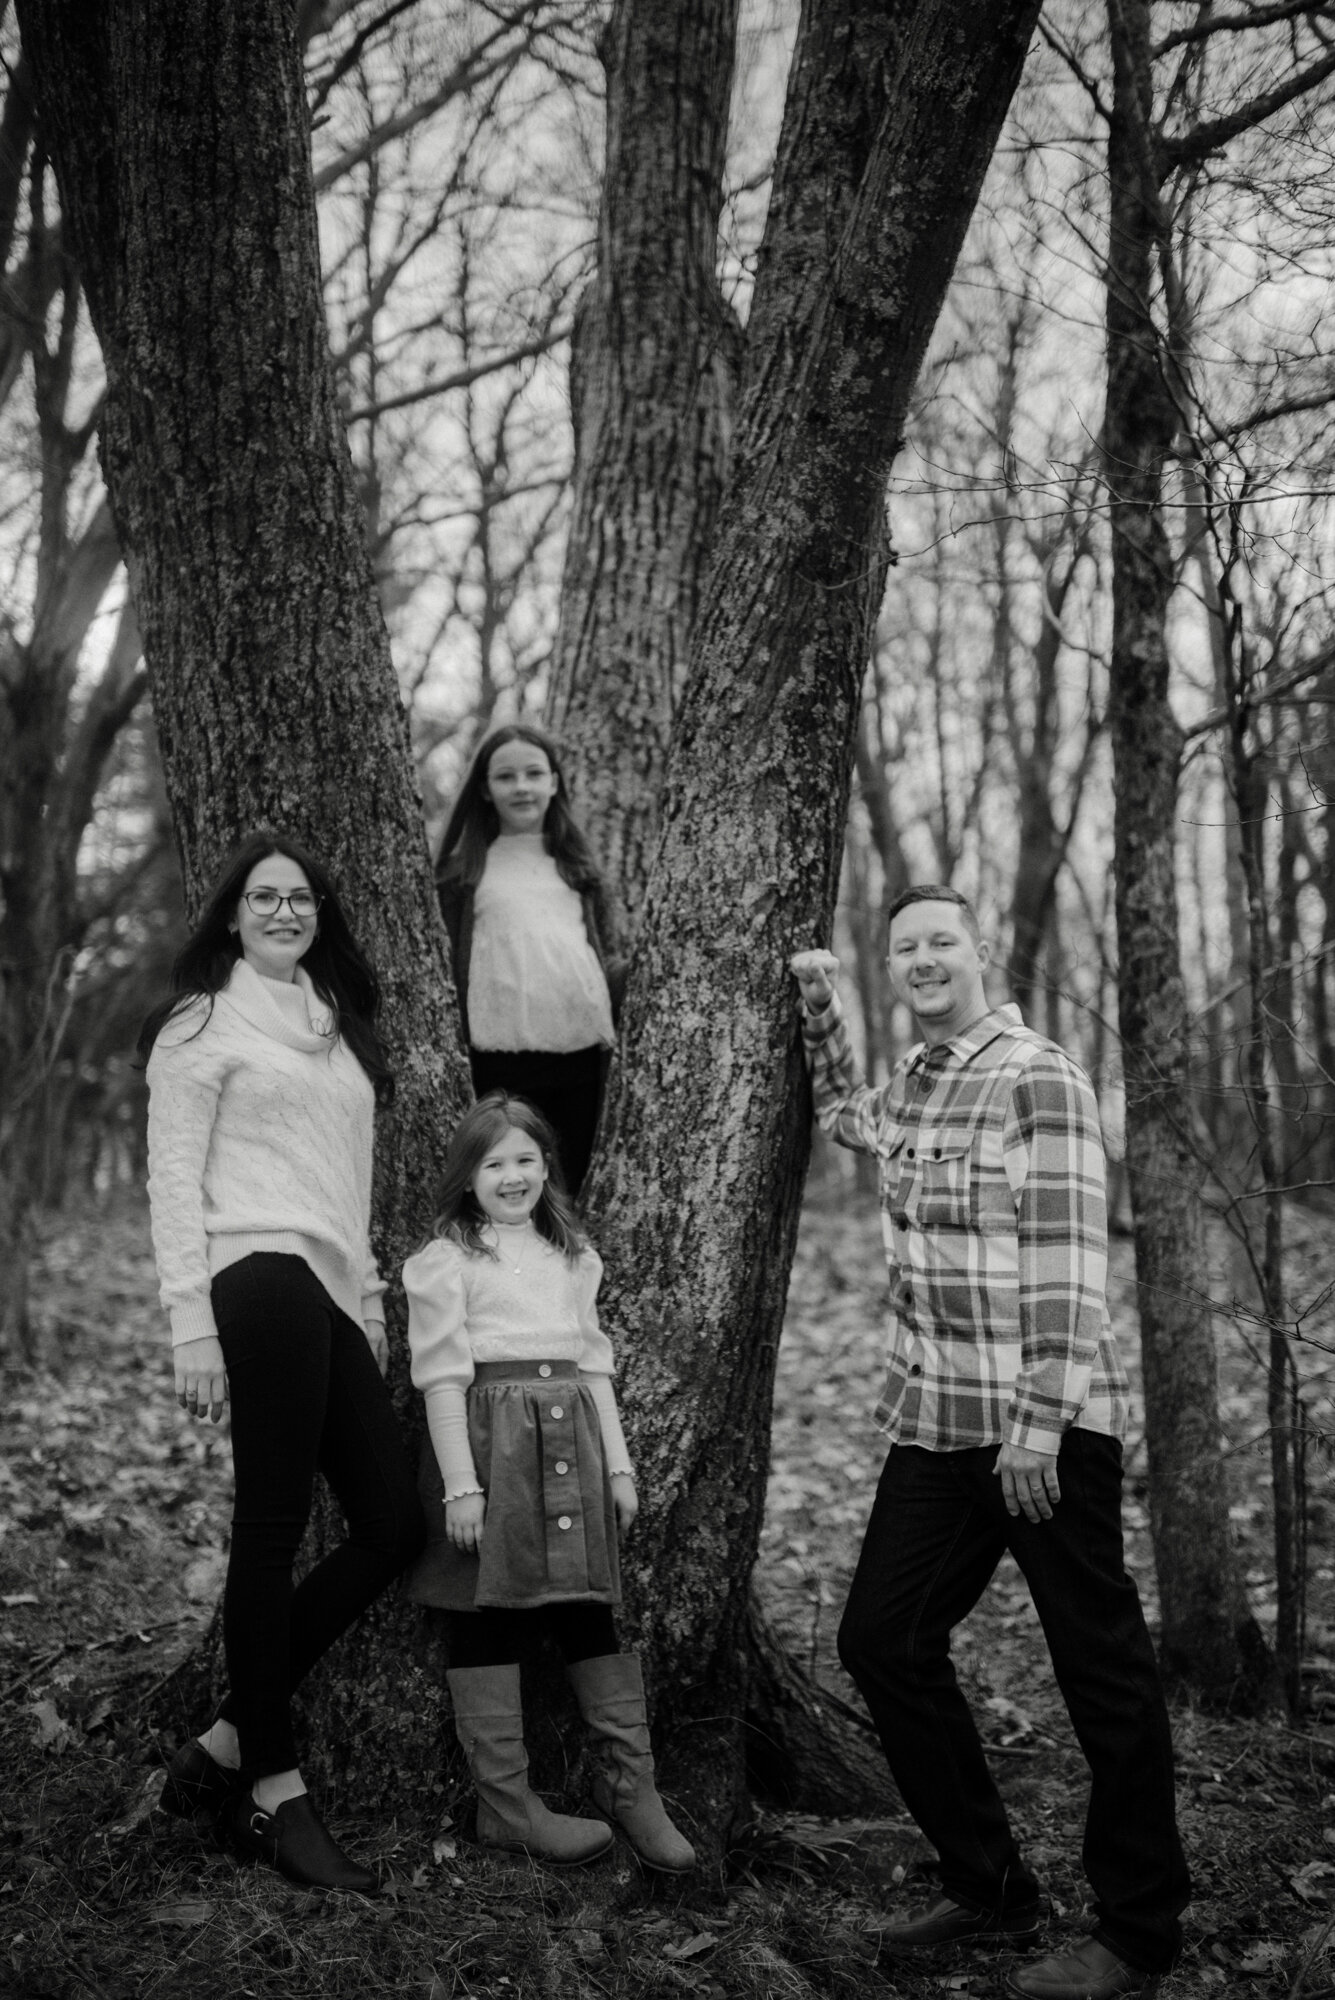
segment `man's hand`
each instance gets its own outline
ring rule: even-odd
[[[217,1336],[206,1336],[176,1345],[173,1350],[175,1393],[179,1404],[193,1417],[219,1422],[228,1399],[228,1388],[223,1350]]]
[[[446,1504],[446,1531],[451,1542],[461,1553],[479,1553],[482,1539],[486,1502],[484,1494],[472,1493],[448,1500]]]
[[[803,1003],[811,1013],[824,1011],[833,994],[833,981],[838,972],[840,961],[832,952],[820,949],[797,952],[789,959],[790,970],[798,982]]]
[[[1000,1477],[1007,1512],[1014,1518],[1022,1514],[1034,1524],[1052,1518],[1053,1507],[1060,1499],[1056,1453],[1044,1453],[1007,1443],[1001,1447],[993,1471]]]

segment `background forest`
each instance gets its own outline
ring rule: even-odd
[[[819,1695],[831,1665],[773,1579],[783,1509],[821,1511],[786,1397],[815,1393],[823,1322],[851,1287],[873,1341],[880,1305],[834,1217],[869,1194],[847,1164],[817,1152],[798,1272],[802,1319],[770,1466],[769,1405],[806,1160],[785,953],[832,930],[868,1071],[883,1077],[905,1037],[880,980],[884,902],[911,879],[945,880],[977,899],[996,946],[994,991],[1080,1057],[1096,1080],[1114,1169],[1124,1335],[1143,1344],[1142,1540],[1166,1667],[1193,1720],[1231,1712],[1240,1731],[1312,1729],[1327,1674],[1331,1185],[1335,1185],[1335,535],[1335,321],[1335,8],[1256,0],[905,6],[553,0],[247,0],[245,38],[129,0],[88,10],[87,37],[32,0],[0,17],[0,1366],[29,1424],[97,1349],[104,1241],[143,1303],[144,1086],[128,1054],[216,856],[248,818],[286,820],[330,854],[368,911],[410,1080],[379,1210],[389,1256],[419,1228],[442,1112],[461,1103],[462,1073],[424,860],[475,743],[494,722],[529,713],[570,745],[577,806],[628,906],[638,968],[589,1204],[599,1242],[624,1272],[628,1403],[640,1453],[675,1496],[640,1548],[637,1621],[667,1722],[699,1725],[678,1776],[722,1854],[745,1818],[738,1730],[700,1723],[716,1708],[761,1713],[788,1806],[885,1812],[854,1721]],[[1318,1993],[1325,1889],[1310,1874],[1273,1955],[1245,1976]],[[412,1734],[366,1704],[337,1781],[364,1807]],[[262,215],[281,172],[313,200],[319,272]],[[402,1633],[392,1612],[319,1699],[375,1685]],[[734,1020],[705,1083],[674,1082],[709,1002]],[[819,1876],[834,1849],[804,1820],[781,1865]],[[287,97],[255,86],[267,33],[292,56]],[[69,1748],[59,1704],[23,1737],[39,1761]],[[13,1657],[26,1719],[52,1632]],[[609,1977],[576,1948],[534,1993]],[[295,462],[316,465],[323,488],[289,504]],[[460,1962],[431,1992],[491,1990]],[[858,1989],[857,1952],[815,1990]],[[669,1575],[682,1610],[669,1619],[647,1581]],[[769,1584],[749,1591],[763,1520]],[[712,1990],[681,1955],[674,1989]],[[755,1991],[803,1991],[771,1966]],[[185,1675],[209,1670],[191,1626]]]

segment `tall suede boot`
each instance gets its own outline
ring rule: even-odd
[[[478,1797],[477,1834],[483,1845],[524,1853],[558,1866],[585,1863],[606,1852],[613,1840],[611,1829],[604,1822],[552,1813],[531,1790],[527,1782],[528,1762],[523,1740],[519,1666],[515,1664],[449,1670],[446,1677],[455,1712],[456,1732],[469,1764]]]
[[[673,1825],[656,1790],[640,1663],[633,1655],[612,1655],[585,1659],[566,1668],[582,1715],[600,1751],[602,1767],[592,1786],[598,1808],[616,1818],[644,1865],[666,1873],[685,1874],[696,1865],[693,1847]]]

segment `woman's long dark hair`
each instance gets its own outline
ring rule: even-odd
[[[245,883],[257,863],[273,855],[283,855],[301,868],[320,903],[316,937],[300,961],[317,993],[333,1014],[338,1034],[357,1059],[373,1085],[378,1104],[387,1104],[393,1096],[394,1078],[378,1036],[376,1022],[382,1000],[379,981],[351,934],[333,878],[309,851],[282,833],[262,828],[245,835],[226,861],[194,930],[172,967],[170,994],[148,1014],[138,1039],[137,1054],[146,1061],[164,1024],[194,997],[212,999],[225,987],[242,952],[239,937],[231,926]]]
[[[470,1186],[482,1162],[511,1126],[525,1132],[540,1148],[548,1173],[532,1217],[537,1231],[573,1262],[586,1244],[559,1170],[556,1133],[546,1119],[530,1101],[498,1089],[485,1094],[461,1119],[451,1139],[438,1198],[440,1207],[427,1242],[442,1236],[456,1242],[470,1252],[496,1258],[497,1252],[482,1234],[490,1221]]]
[[[437,865],[437,879],[475,887],[483,874],[488,848],[500,832],[499,814],[484,790],[491,757],[506,744],[517,741],[533,745],[545,755],[557,780],[557,789],[545,813],[542,829],[547,847],[563,879],[578,891],[597,888],[601,882],[600,871],[585,837],[569,809],[559,750],[552,738],[534,724],[514,723],[489,732],[477,749],[446,826]]]

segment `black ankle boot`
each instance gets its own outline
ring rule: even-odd
[[[164,1811],[181,1818],[192,1818],[201,1812],[216,1817],[222,1813],[240,1793],[242,1780],[239,1771],[220,1765],[197,1740],[192,1739],[173,1753],[166,1766],[166,1777],[159,1803]]]
[[[282,1802],[271,1815],[258,1807],[251,1793],[238,1799],[231,1813],[231,1832],[236,1851],[242,1859],[263,1862],[299,1885],[377,1894],[379,1883],[373,1871],[344,1854],[323,1824],[307,1794]]]

